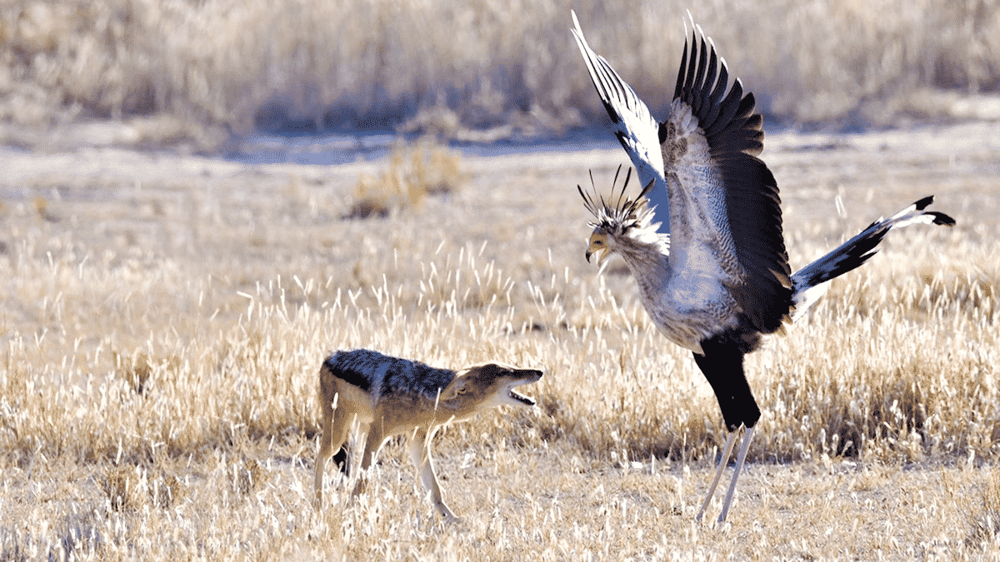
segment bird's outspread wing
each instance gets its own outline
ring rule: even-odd
[[[625,82],[604,58],[594,52],[589,46],[580,27],[576,14],[572,12],[574,27],[572,31],[595,87],[614,125],[616,136],[630,157],[639,177],[642,186],[655,182],[647,197],[651,206],[655,206],[653,222],[660,222],[659,233],[670,233],[670,220],[669,200],[663,172],[663,164],[658,135],[658,124],[645,104],[631,87]]]
[[[659,126],[658,133],[671,200],[673,225],[671,258],[698,253],[698,249],[712,245],[729,290],[750,326],[763,334],[775,332],[787,317],[791,303],[790,269],[783,239],[780,200],[775,179],[763,161],[757,158],[763,147],[762,116],[755,111],[755,100],[751,93],[744,94],[742,84],[738,79],[728,88],[729,73],[725,61],[717,56],[714,44],[692,22],[693,30],[690,44],[686,41],[670,116]],[[677,266],[698,268],[698,263],[684,263]]]

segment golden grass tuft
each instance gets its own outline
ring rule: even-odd
[[[106,497],[108,507],[114,512],[133,512],[149,506],[158,509],[169,509],[177,505],[183,499],[184,491],[181,481],[174,475],[160,475],[151,477],[149,471],[138,466],[119,465],[106,468],[100,480],[100,487]]]
[[[270,480],[270,475],[256,459],[251,459],[241,464],[234,464],[232,468],[232,476],[231,483],[234,493],[241,495],[248,495],[258,491]]]
[[[169,509],[179,504],[184,496],[184,490],[182,482],[175,475],[165,475],[154,479],[149,488],[149,496],[151,505],[159,509]]]
[[[419,209],[428,195],[446,195],[454,192],[460,188],[465,179],[461,169],[461,159],[458,153],[427,138],[423,138],[414,144],[398,144],[391,152],[387,168],[379,173],[377,178],[362,172],[353,193],[354,202],[345,218],[362,219],[373,217],[384,218],[395,210],[415,208]]]
[[[985,480],[978,485],[976,490],[962,501],[968,519],[969,535],[967,540],[970,544],[981,548],[985,545],[991,544],[996,545],[1000,537],[1000,475],[994,467]]]
[[[181,367],[181,359],[176,356],[171,356],[163,360],[156,360],[144,351],[137,351],[126,356],[113,349],[112,353],[117,374],[123,379],[136,394],[143,394],[154,373],[163,374],[176,373]]]
[[[113,467],[107,471],[101,481],[101,487],[107,498],[110,508],[115,511],[132,510],[138,509],[141,501],[141,495],[139,491],[139,485],[140,473],[136,467],[126,467]]]

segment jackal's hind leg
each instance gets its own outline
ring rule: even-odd
[[[353,475],[357,478],[357,482],[353,491],[354,496],[361,495],[367,488],[367,482],[371,475],[370,467],[374,464],[375,458],[383,443],[388,438],[378,429],[377,424],[372,424],[373,426],[362,425],[359,430],[359,439],[363,433],[367,433],[363,448],[362,459],[360,465],[360,469]],[[352,467],[351,473],[355,472]]]
[[[322,508],[323,481],[326,462],[336,450],[338,457],[343,453],[344,458],[348,457],[345,446],[353,417],[347,415],[343,408],[334,408],[332,403],[324,405],[322,434],[320,441],[320,449],[316,457],[314,481],[315,497],[315,505],[316,509]]]

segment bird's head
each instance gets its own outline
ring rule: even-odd
[[[632,168],[629,168],[625,180],[617,194],[614,186],[617,182],[621,168],[619,165],[612,187],[610,197],[606,199],[596,193],[596,186],[591,193],[585,192],[578,184],[578,190],[584,200],[585,206],[596,219],[588,224],[594,228],[590,237],[586,257],[589,263],[592,256],[596,256],[599,264],[603,263],[607,256],[620,250],[631,242],[649,242],[644,238],[651,232],[655,234],[655,225],[650,224],[653,214],[648,205],[647,194],[655,183],[651,182],[645,186],[636,199],[628,199],[624,195],[631,177]],[[594,187],[594,180],[591,172],[591,182]]]

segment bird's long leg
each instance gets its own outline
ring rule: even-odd
[[[728,463],[738,433],[738,429],[730,433],[726,442],[716,475],[709,489],[702,505],[696,517],[696,521],[701,521],[705,510],[714,494],[715,490]]]
[[[725,497],[721,513],[718,520],[720,523],[725,521],[727,516],[734,493],[736,488],[737,480],[740,474],[746,458],[750,443],[754,434],[754,430],[756,426],[746,429],[732,480]]]

